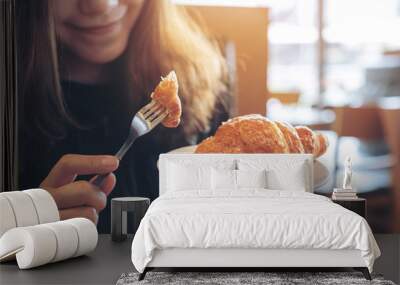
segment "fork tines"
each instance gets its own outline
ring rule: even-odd
[[[140,113],[145,120],[155,125],[159,124],[168,114],[166,108],[164,107],[160,104],[153,100],[151,102],[140,109],[138,113]]]

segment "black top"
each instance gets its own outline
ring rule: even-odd
[[[63,155],[68,153],[92,155],[99,154],[115,154],[122,144],[128,134],[130,122],[137,110],[133,109],[126,112],[120,112],[126,109],[126,99],[115,92],[113,88],[106,86],[94,86],[71,82],[63,82],[62,87],[67,107],[71,114],[80,123],[80,128],[69,127],[64,138],[50,140],[46,138],[35,140],[23,135],[20,136],[19,179],[19,185],[21,189],[38,187],[54,165]],[[151,132],[137,139],[120,164],[119,168],[115,173],[117,180],[116,186],[108,198],[107,207],[100,214],[98,226],[98,230],[103,233],[110,232],[110,201],[112,197],[131,196],[140,196],[147,197],[153,200],[158,196],[158,171],[156,165],[159,155],[176,148],[196,143],[208,136],[213,134],[220,123],[228,118],[228,112],[219,104],[212,119],[209,131],[189,138],[185,137],[181,126],[175,129],[168,129],[160,125]],[[90,177],[78,177],[78,179],[87,179]]]

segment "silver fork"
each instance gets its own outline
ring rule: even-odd
[[[119,160],[123,160],[122,159],[133,143],[137,138],[149,132],[153,129],[159,124],[167,117],[168,113],[166,109],[158,103],[153,100],[151,102],[140,109],[135,115],[131,123],[130,127],[129,134],[123,145],[115,155]],[[99,187],[108,175],[109,174],[104,174],[102,175],[98,175],[96,179],[92,183]]]

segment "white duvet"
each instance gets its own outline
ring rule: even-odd
[[[175,192],[164,194],[153,202],[145,216],[141,222],[132,244],[132,261],[136,269],[141,273],[152,258],[155,249],[176,248],[271,248],[278,249],[282,248],[297,249],[359,249],[367,267],[372,272],[374,260],[381,254],[367,222],[360,216],[334,203],[327,198],[319,195],[304,192],[248,189],[232,192],[220,192],[218,197],[203,192],[200,196],[197,191]]]

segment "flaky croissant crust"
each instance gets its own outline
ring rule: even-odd
[[[177,77],[175,72],[171,71],[166,77],[164,77],[155,89],[151,96],[152,99],[156,101],[160,104],[165,107],[168,112],[168,116],[164,119],[162,123],[165,127],[174,128],[179,125],[182,113],[182,110],[180,98],[178,96],[178,91],[179,87]]]
[[[234,118],[225,122],[217,129],[216,134],[202,141],[196,148],[196,153],[308,153],[318,157],[325,153],[329,144],[327,138],[322,134],[313,131],[307,127],[302,126],[294,127],[287,123],[270,120],[260,115],[254,114]]]

